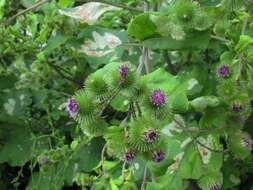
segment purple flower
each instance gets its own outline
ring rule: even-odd
[[[248,149],[250,151],[252,151],[252,145],[253,143],[251,138],[247,133],[244,138],[242,140],[242,145]]]
[[[209,185],[211,186],[207,189],[210,190],[220,190],[221,189],[221,185],[216,183],[216,184]]]
[[[153,154],[153,160],[158,163],[159,162],[163,161],[165,157],[165,153],[163,151],[159,150],[158,151],[154,151]]]
[[[156,130],[152,129],[148,129],[148,130],[144,132],[144,138],[147,143],[153,143],[157,140],[159,136]]]
[[[125,66],[126,65],[121,65],[119,68],[119,72],[121,77],[124,78],[126,77],[129,72],[129,67]]]
[[[242,112],[243,110],[243,108],[241,104],[237,103],[233,103],[232,107],[232,111],[236,113]]]
[[[164,94],[161,90],[154,90],[150,97],[150,101],[154,106],[159,107],[160,107],[165,104],[166,98],[165,92]]]
[[[217,71],[219,76],[223,78],[226,78],[230,76],[230,70],[229,66],[225,65],[221,65],[218,69],[218,71]]]
[[[133,152],[129,150],[130,151],[125,152],[124,156],[124,160],[128,162],[133,160],[134,158],[134,153]]]
[[[76,118],[76,114],[77,115],[79,111],[79,107],[75,99],[73,98],[69,98],[67,102],[67,103],[66,107],[68,112],[69,112],[70,116],[74,118],[75,116]]]

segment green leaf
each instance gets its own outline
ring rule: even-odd
[[[128,110],[129,104],[130,103],[128,99],[125,97],[121,95],[116,96],[113,100],[112,100],[110,104],[114,109],[118,111],[125,112]]]
[[[238,52],[239,53],[245,51],[245,49],[249,47],[249,46],[253,44],[253,38],[252,38],[249,36],[245,35],[241,35],[238,43],[235,48]]]
[[[180,175],[180,174],[176,172],[172,174],[168,174],[164,175],[157,179],[158,183],[162,186],[163,189],[167,189],[169,187],[170,190],[185,190],[184,183],[183,185],[183,180]]]
[[[184,154],[184,155],[179,167],[180,176],[183,178],[188,179],[199,179],[204,173],[204,171],[202,165],[202,161],[200,156],[194,145],[189,145],[189,146]]]
[[[93,170],[99,163],[101,158],[101,152],[103,148],[104,142],[104,140],[100,138],[94,138],[87,144],[80,144],[76,151],[75,150],[75,154],[73,156],[73,160],[75,160],[78,164],[80,171],[89,172]]]
[[[60,10],[59,13],[79,20],[82,22],[87,23],[91,25],[95,24],[97,21],[105,12],[110,11],[120,10],[121,9],[114,6],[111,6],[103,3],[97,2],[89,2],[77,7],[64,10]],[[69,0],[60,0],[59,4],[63,7],[66,7],[72,4],[75,1],[69,2]]]
[[[210,108],[204,113],[200,120],[199,124],[201,128],[206,128],[221,127],[226,125],[226,120],[228,116],[227,115],[226,111],[223,109],[218,109]]]
[[[155,24],[151,21],[149,13],[144,13],[137,16],[137,17],[132,20],[128,27],[128,33],[129,35],[134,37],[142,41],[143,40],[149,37],[150,37],[156,33],[156,28]]]
[[[160,184],[153,182],[148,182],[146,188],[146,190],[162,190],[162,188]]]
[[[186,50],[202,49],[206,49],[208,46],[210,38],[210,31],[204,31],[202,32],[198,31],[194,31],[196,32],[188,33],[187,33],[186,37],[182,40],[177,40],[170,37],[153,38],[143,41],[143,46],[149,48],[153,50],[159,49],[178,50],[183,50],[188,49]]]
[[[29,106],[30,106],[32,102],[31,95],[30,91],[26,89],[22,90],[13,90],[9,92],[3,93],[2,94],[0,98],[0,102],[1,102],[0,106],[1,114],[0,112],[0,117],[1,119],[1,115],[5,115],[13,117],[17,119],[18,118],[20,118],[25,119],[29,114]]]
[[[186,112],[188,110],[189,104],[187,97],[185,92],[175,91],[177,92],[172,93],[171,97],[170,95],[169,98],[169,107],[173,110],[179,112]]]
[[[209,107],[214,107],[218,106],[220,102],[218,98],[215,96],[201,96],[203,97],[199,97],[195,99],[190,102],[190,106],[192,106],[196,111],[200,111],[201,112],[208,108]]]
[[[4,8],[6,1],[7,0],[0,0],[0,20],[4,15]]]
[[[43,60],[49,55],[57,48],[58,48],[63,44],[65,44],[69,37],[64,35],[58,35],[51,37],[49,40],[47,46],[36,56],[41,60]]]
[[[126,32],[124,31],[118,31],[99,27],[93,26],[89,26],[91,27],[87,27],[80,33],[79,37],[81,41],[84,40],[84,43],[79,51],[85,54],[85,56],[91,67],[95,69],[99,66],[103,64],[107,64],[114,61],[118,61],[122,57],[124,52],[124,47],[121,45],[126,42],[128,38]]]
[[[168,93],[170,93],[179,85],[179,81],[172,75],[164,70],[165,69],[159,68],[151,73],[144,76],[142,78],[151,89],[161,89]]]
[[[60,0],[59,3],[60,7],[65,8],[70,7],[74,4],[74,0]]]
[[[0,125],[0,130],[3,134],[3,145],[0,150],[0,163],[2,163],[6,162],[12,166],[21,166],[31,159],[32,153],[32,149],[34,142],[33,138],[32,140],[33,135],[29,129],[27,127],[23,126],[4,125]]]

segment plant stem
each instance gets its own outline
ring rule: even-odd
[[[231,43],[231,41],[226,39],[226,38],[221,37],[219,36],[211,35],[211,38],[217,40],[222,41],[226,43]]]
[[[143,47],[142,54],[142,61],[145,66],[145,69],[147,74],[150,73],[151,68],[149,60],[149,50],[147,48]],[[149,2],[146,0],[144,0],[144,12],[148,12],[149,10]]]
[[[51,63],[47,62],[47,66],[48,65],[53,69],[57,72],[55,73],[57,73],[63,78],[73,83],[78,85],[79,87],[83,87],[82,86],[79,81],[77,81],[71,77],[67,76],[62,73],[61,68]]]
[[[7,24],[9,23],[17,17],[27,13],[28,12],[29,12],[41,6],[50,1],[51,0],[43,0],[39,1],[39,2],[35,4],[30,7],[29,7],[26,9],[19,12],[8,19],[7,18],[6,24]]]
[[[163,51],[163,56],[167,64],[167,67],[171,74],[173,74],[173,75],[177,73],[175,66],[172,64],[167,50],[163,50],[162,53]]]
[[[147,166],[145,166],[143,179],[142,183],[141,188],[140,190],[145,190],[145,186],[147,181],[148,171],[148,170]]]
[[[210,147],[209,147],[202,143],[195,137],[193,137],[193,134],[192,136],[191,131],[187,130],[188,129],[183,126],[182,125],[180,122],[175,119],[175,117],[173,117],[173,121],[177,123],[176,124],[180,127],[178,128],[186,132],[194,141],[195,142],[201,146],[213,152],[224,153],[228,152],[228,150],[220,150],[214,149]]]
[[[102,3],[116,7],[122,8],[130,11],[139,12],[143,12],[143,11],[137,8],[131,7],[124,4],[112,2],[110,2],[106,0],[80,0],[77,2],[82,2],[86,3],[91,2],[98,2]]]
[[[107,144],[105,144],[102,150],[101,155],[101,162],[102,172],[102,176],[105,172],[104,163],[105,158],[104,160],[105,155],[106,147],[107,149]]]

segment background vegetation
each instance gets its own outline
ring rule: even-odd
[[[121,189],[178,190],[220,190],[253,190],[252,176],[253,172],[252,141],[250,137],[253,133],[252,123],[253,89],[253,21],[252,15],[253,2],[249,0],[151,0],[147,1],[135,0],[88,1],[78,0],[0,0],[0,165],[0,189],[7,190],[17,189],[42,190],[74,189],[113,190]],[[134,140],[147,133],[147,127],[155,128],[162,143],[155,144]],[[72,118],[66,108],[70,97],[77,99],[80,110],[79,115]],[[155,90],[160,90],[167,100],[153,103],[150,97]],[[118,70],[122,65],[127,67],[127,78]],[[89,106],[93,101],[102,103],[106,99],[104,106]],[[155,157],[158,149],[162,151],[159,158]],[[108,85],[104,92],[101,88]],[[95,85],[90,81],[95,80]]]

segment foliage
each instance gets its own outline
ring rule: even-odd
[[[253,161],[252,150],[253,64],[252,2],[239,0],[192,1],[188,0],[167,1],[159,0],[140,1],[134,0],[91,1],[69,0],[38,1],[34,0],[8,1],[0,0],[0,93],[0,189],[56,190],[60,189],[125,190],[168,190],[229,190],[252,189],[252,165]]]

